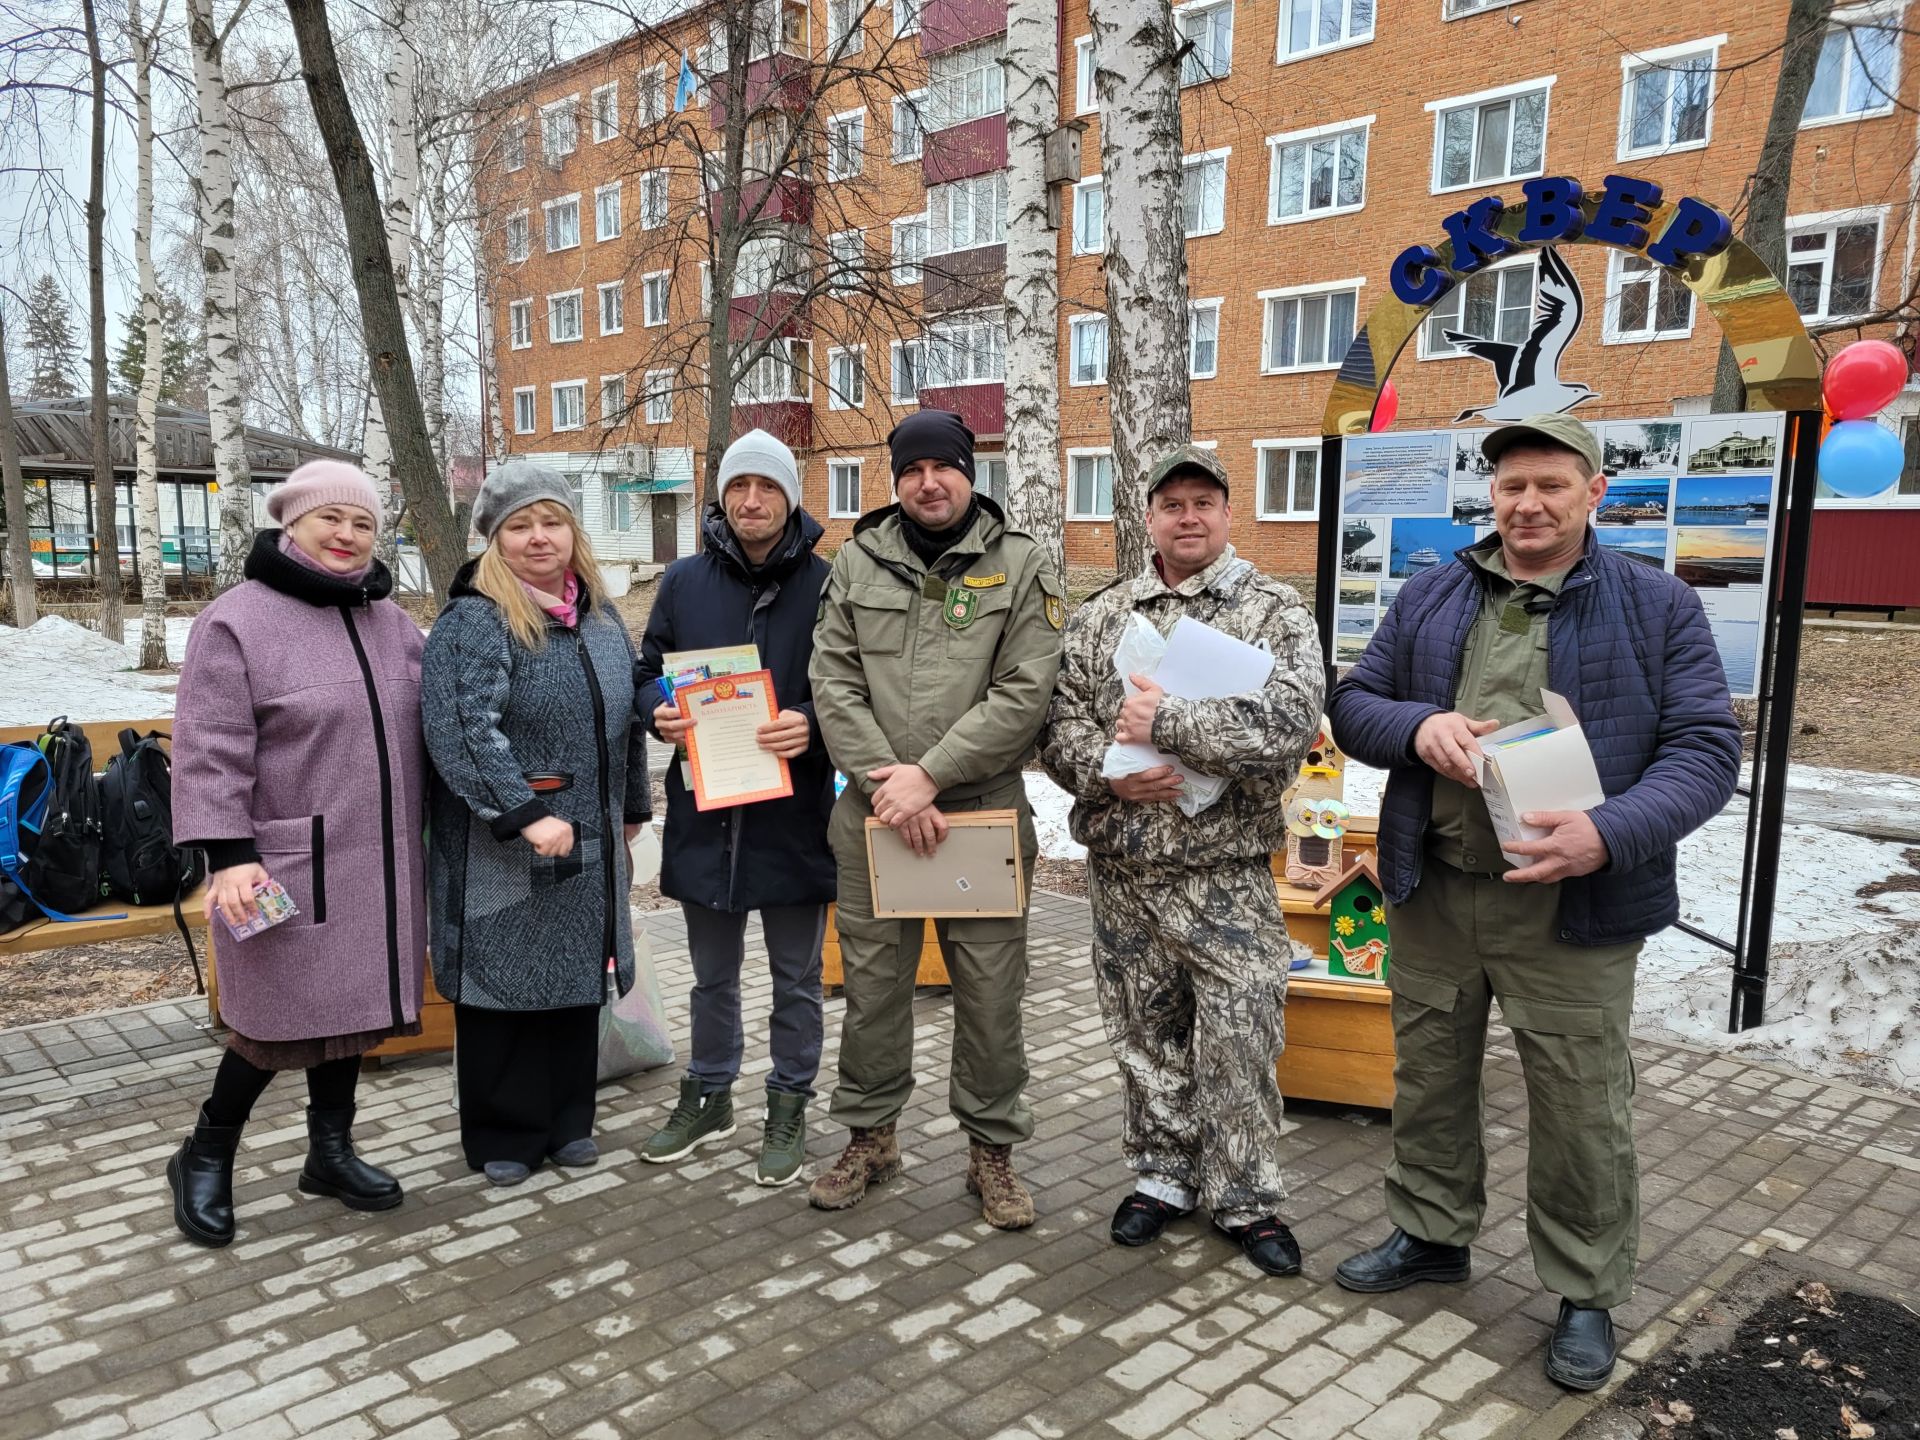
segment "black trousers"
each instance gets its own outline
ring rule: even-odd
[[[582,1006],[540,1011],[504,1011],[455,1005],[456,1061],[462,1144],[468,1166],[478,1171],[489,1161],[515,1161],[534,1169],[560,1147],[592,1134],[597,1076],[599,1006]]]

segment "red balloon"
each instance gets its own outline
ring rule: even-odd
[[[1842,348],[1827,365],[1821,381],[1826,408],[1842,421],[1869,418],[1893,400],[1905,385],[1910,370],[1905,356],[1899,348],[1884,340],[1861,340]]]
[[[1379,432],[1388,429],[1394,421],[1397,415],[1399,401],[1396,387],[1392,381],[1388,379],[1383,385],[1379,393],[1369,426],[1370,432]]]

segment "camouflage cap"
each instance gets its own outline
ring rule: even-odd
[[[1193,444],[1186,444],[1173,449],[1154,465],[1147,478],[1146,496],[1150,500],[1157,489],[1186,472],[1198,472],[1195,477],[1210,480],[1219,486],[1223,492],[1230,493],[1227,470],[1213,451]]]
[[[1536,414],[1522,421],[1495,429],[1482,442],[1482,453],[1489,462],[1496,462],[1505,451],[1519,444],[1543,444],[1575,452],[1586,465],[1590,475],[1601,472],[1603,464],[1599,443],[1589,427],[1568,413]]]

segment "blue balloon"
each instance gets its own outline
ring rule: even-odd
[[[1880,494],[1896,484],[1904,464],[1904,447],[1895,435],[1872,420],[1849,420],[1836,423],[1822,442],[1819,459],[1819,477],[1836,495],[1847,498],[1867,498]]]

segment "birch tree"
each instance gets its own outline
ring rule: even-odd
[[[1117,568],[1125,576],[1144,566],[1148,551],[1144,519],[1144,476],[1157,456],[1191,438],[1191,415],[1187,355],[1189,332],[1183,214],[1182,125],[1179,96],[1182,40],[1174,26],[1169,0],[1093,0],[1090,13],[1099,119],[1106,228],[1105,280],[1109,321],[1109,402],[1112,433],[1113,503]]]
[[[249,0],[239,0],[224,26],[216,23],[213,0],[186,0],[197,104],[199,163],[193,181],[199,216],[199,242],[203,274],[208,406],[215,475],[220,497],[220,536],[217,583],[222,590],[241,581],[254,530],[250,468],[245,451],[238,299],[235,277],[235,242],[231,112],[225,68],[225,47],[233,28],[247,8]]]
[[[1065,576],[1064,505],[1060,466],[1060,426],[1057,241],[1046,176],[1046,139],[1058,125],[1057,60],[1059,49],[1058,17],[1053,0],[1010,0],[1005,67],[1009,167],[1006,255],[1006,326],[1005,431],[1010,507],[1014,523],[1032,535],[1048,553],[1058,574]]]
[[[7,533],[7,561],[11,590],[13,622],[22,629],[33,625],[37,619],[37,602],[31,552],[30,520],[17,445],[8,366],[5,306],[0,304],[0,494],[4,500],[4,516]]]
[[[165,566],[161,543],[158,487],[157,410],[168,357],[161,292],[152,254],[154,137],[151,78],[160,29],[164,21],[166,0],[156,0],[151,31],[144,24],[140,0],[128,0],[127,26],[134,71],[137,175],[134,244],[145,343],[137,399],[135,496],[137,549],[142,601],[141,669],[157,669],[166,666],[165,622],[166,604]]]
[[[383,0],[380,27],[384,134],[387,172],[382,208],[394,289],[403,312],[411,310],[413,302],[410,285],[414,243],[414,217],[420,170],[416,101],[418,67],[409,26],[409,0]],[[394,563],[400,522],[405,508],[404,493],[394,482],[393,454],[377,391],[369,393],[362,447],[367,472],[384,498],[386,513],[382,531],[382,550],[390,566]]]
[[[123,640],[123,584],[120,570],[117,519],[117,494],[111,456],[105,286],[105,145],[108,116],[106,96],[107,68],[102,49],[95,0],[82,0],[82,15],[87,51],[90,83],[89,190],[86,205],[89,290],[91,454],[94,489],[95,578],[99,593],[97,613],[101,635],[116,642]]]

